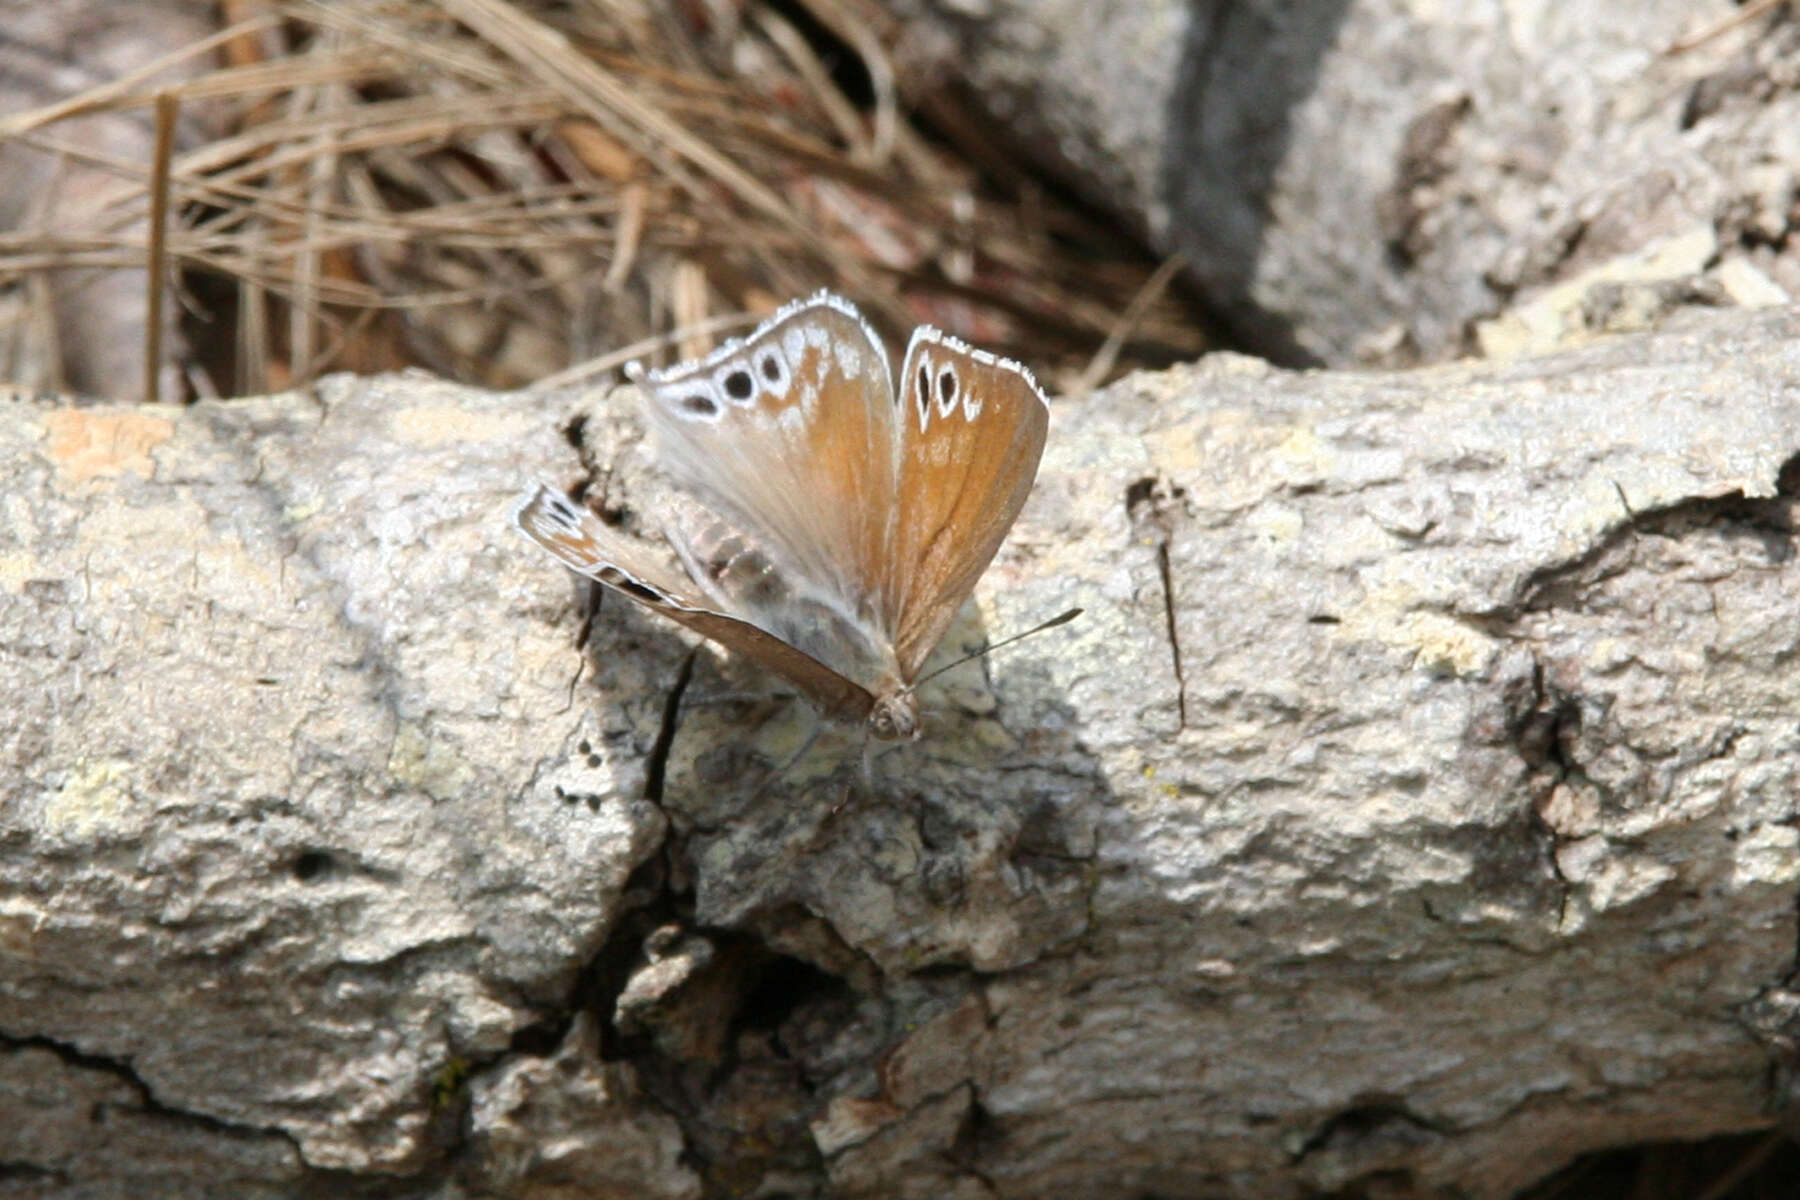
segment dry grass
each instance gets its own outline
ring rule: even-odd
[[[693,352],[714,333],[824,285],[848,294],[893,338],[926,320],[1034,364],[1055,383],[1092,382],[1117,367],[1199,353],[1194,313],[1166,289],[1170,272],[997,152],[975,115],[954,107],[934,81],[913,79],[891,58],[897,32],[873,0],[802,0],[788,4],[603,0],[577,7],[506,0],[232,0],[221,7],[230,25],[186,55],[205,69],[171,84],[158,64],[0,123],[0,137],[50,152],[107,180],[0,240],[0,286],[19,285],[14,333],[50,327],[46,298],[107,270],[142,271],[156,331],[157,278],[179,281],[189,318],[207,320],[202,384],[238,394],[275,390],[332,369],[381,369],[413,364],[485,386],[518,386],[599,357],[601,366],[673,342]],[[63,121],[101,112],[138,113],[161,134],[142,161],[125,161],[58,135]],[[168,134],[195,115],[209,132],[182,148]],[[159,337],[146,338],[146,394],[154,394]],[[913,115],[909,94],[932,96],[930,129]]]

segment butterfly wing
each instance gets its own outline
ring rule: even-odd
[[[540,491],[519,513],[520,527],[574,568],[775,670],[834,715],[854,720],[880,704],[898,703],[1003,540],[1033,484],[1047,429],[1047,403],[1028,371],[925,327],[914,333],[896,393],[881,343],[847,301],[823,293],[782,310],[743,341],[728,343],[706,358],[638,376],[664,468],[755,543],[755,554],[713,553],[725,543],[703,537],[677,538],[692,580],[680,583],[588,514]],[[711,597],[712,608],[691,598],[697,592]]]
[[[921,326],[909,344],[899,383],[901,423],[895,520],[882,588],[884,617],[904,681],[913,680],[1005,538],[1032,487],[1047,435],[1048,405],[1043,392],[1023,366],[970,347],[934,329]]]
[[[794,590],[809,589],[814,599],[829,604],[870,643],[857,658],[881,648],[874,584],[881,576],[889,540],[895,490],[897,418],[885,350],[851,305],[833,295],[822,294],[783,309],[743,341],[728,343],[704,359],[639,376],[662,463],[670,474],[755,538]]]
[[[525,534],[577,572],[721,644],[791,683],[831,718],[855,722],[866,719],[875,702],[870,692],[792,645],[746,621],[702,606],[692,598],[687,585],[640,547],[605,527],[589,510],[577,506],[557,490],[542,484],[514,512],[515,525]]]

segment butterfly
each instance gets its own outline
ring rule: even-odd
[[[1027,369],[923,325],[911,336],[896,386],[882,342],[848,301],[825,291],[783,308],[751,333],[702,358],[659,370],[627,369],[642,391],[660,467],[712,513],[710,524],[668,534],[686,577],[551,486],[540,485],[513,514],[517,528],[573,570],[703,635],[785,679],[829,718],[865,724],[881,740],[918,737],[918,673],[1002,543],[1033,486],[1048,428],[1048,400]]]

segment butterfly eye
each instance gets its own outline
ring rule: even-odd
[[[708,418],[716,416],[720,410],[717,402],[707,395],[702,393],[694,393],[681,398],[678,402],[683,409],[698,416]]]
[[[749,371],[738,369],[725,377],[724,386],[726,392],[735,402],[742,403],[750,399],[755,389],[754,381]]]
[[[953,368],[946,366],[938,376],[939,406],[940,414],[947,417],[954,409],[958,386],[957,378]]]

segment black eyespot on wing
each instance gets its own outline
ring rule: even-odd
[[[729,374],[723,382],[727,394],[735,401],[741,402],[749,399],[754,391],[754,380],[748,371],[740,369]]]
[[[945,367],[940,374],[938,380],[940,394],[943,404],[947,407],[953,403],[957,392],[957,378],[952,367]]]
[[[765,379],[772,384],[779,384],[781,377],[781,364],[773,353],[767,353],[761,360],[761,370]]]
[[[717,403],[709,396],[701,393],[696,393],[683,397],[678,403],[687,411],[704,416],[712,416],[717,414],[719,410]]]
[[[915,395],[919,413],[922,419],[928,416],[931,403],[931,388],[928,368],[922,363],[917,373]]]

